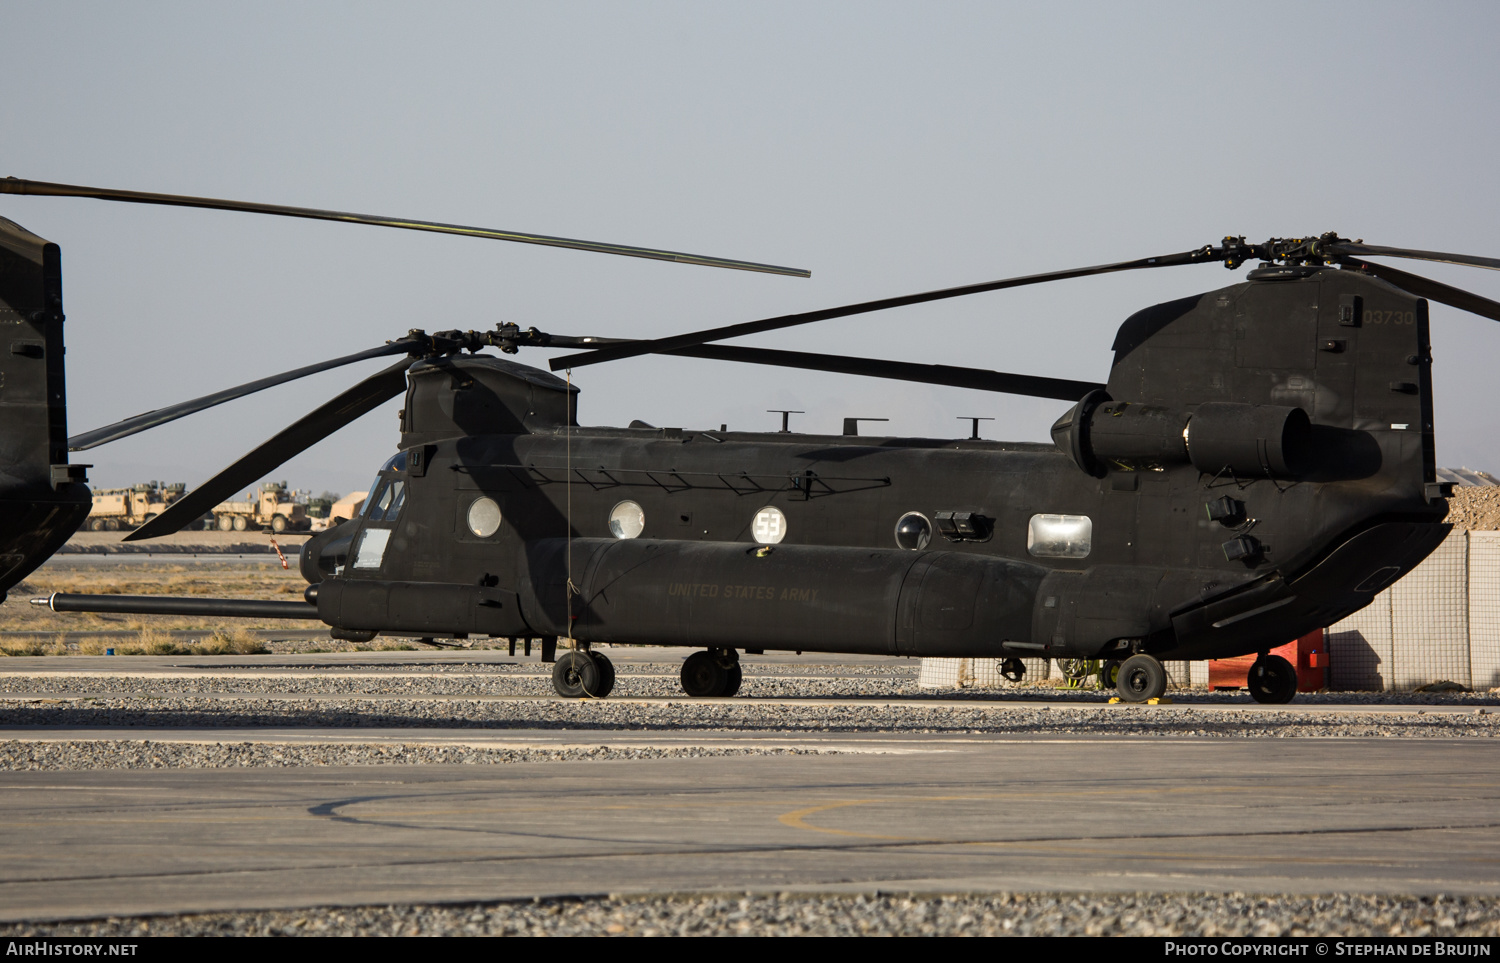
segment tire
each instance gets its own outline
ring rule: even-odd
[[[1166,690],[1167,680],[1165,669],[1159,660],[1147,654],[1136,654],[1125,660],[1119,667],[1116,689],[1121,699],[1126,702],[1141,703],[1160,698]]]
[[[729,673],[727,668],[721,665],[713,653],[708,651],[692,653],[684,662],[681,671],[681,684],[686,694],[693,697],[717,697],[723,695],[729,680]]]
[[[1282,656],[1264,656],[1255,662],[1247,674],[1247,687],[1253,699],[1260,704],[1286,704],[1291,702],[1297,693],[1298,683],[1296,668]]]
[[[104,523],[102,519],[98,518],[94,518],[89,521],[88,527],[91,532],[98,532],[104,530]]]
[[[1121,664],[1121,660],[1109,659],[1101,663],[1099,670],[1099,688],[1103,691],[1117,687],[1118,674]]]
[[[239,532],[243,532],[247,530],[248,526],[248,520],[243,516],[233,516],[231,524],[234,531]]]
[[[583,698],[595,696],[601,690],[599,666],[591,655],[585,651],[571,650],[558,656],[553,668],[552,679],[555,691],[564,698]]]
[[[590,655],[598,668],[600,677],[598,691],[594,693],[594,698],[605,698],[612,692],[616,679],[616,673],[612,661],[601,653],[589,652]]]
[[[142,521],[142,525],[146,524],[150,522],[157,517],[157,513],[148,513],[143,517]]]
[[[112,518],[108,518],[104,520],[104,529],[107,531],[119,531],[119,520]]]
[[[271,524],[271,528],[274,533],[279,534],[283,533],[289,529],[289,521],[285,515],[278,514],[273,517]]]
[[[228,532],[234,529],[234,524],[235,520],[232,516],[223,515],[216,518],[216,524],[217,530],[224,532]]]
[[[725,687],[721,694],[724,697],[732,697],[737,693],[741,685],[743,676],[741,666],[736,662],[730,669],[726,670],[727,677]]]

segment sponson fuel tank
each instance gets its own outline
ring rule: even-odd
[[[892,654],[1001,655],[1005,640],[1029,640],[1034,599],[1045,571],[1037,566],[1006,559],[955,553],[730,543],[595,539],[535,542],[528,551],[529,578],[522,584],[521,607],[528,622],[538,630],[599,642],[654,642],[694,646],[789,649],[813,647],[826,651]],[[570,600],[567,593],[570,560],[572,581],[578,591]]]

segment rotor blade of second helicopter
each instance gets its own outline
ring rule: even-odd
[[[991,391],[1075,402],[1091,391],[1104,388],[1102,384],[953,366],[922,364],[735,346],[704,345],[661,353],[682,356],[816,370]]]
[[[286,428],[200,486],[190,491],[155,518],[125,537],[125,541],[148,539],[176,532],[304,450],[404,391],[406,386],[406,370],[412,363],[408,358],[356,384]]]
[[[1452,286],[1421,276],[1402,271],[1385,265],[1352,260],[1342,262],[1350,267],[1355,267],[1420,297],[1435,301],[1496,321],[1500,321],[1500,303]]]
[[[72,437],[68,441],[70,451],[83,451],[129,436],[226,402],[304,377],[341,366],[379,357],[408,353],[414,342],[399,340],[375,348],[284,372],[194,399],[157,409]]]
[[[674,350],[792,326],[911,305],[1034,284],[1137,269],[1202,263],[1222,259],[1222,252],[1212,248],[1199,249],[1168,255],[985,282],[752,321],[663,338],[608,345],[597,349],[550,359],[549,366],[554,371],[653,353],[670,353]]]
[[[810,270],[659,249],[421,220],[202,197],[103,188],[35,181],[8,177],[0,179],[0,193],[87,198],[126,202],[247,212],[451,234],[540,245],[567,249],[645,258],[695,265],[810,278]]]

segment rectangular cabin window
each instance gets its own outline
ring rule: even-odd
[[[1064,558],[1086,558],[1091,552],[1092,521],[1088,516],[1059,514],[1036,514],[1030,519],[1027,543],[1027,550],[1033,557]]]

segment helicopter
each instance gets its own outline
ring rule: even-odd
[[[1257,655],[1248,679],[1251,697],[1275,705],[1295,697],[1296,669],[1269,649],[1355,612],[1426,557],[1446,536],[1448,484],[1436,481],[1428,300],[1500,320],[1500,303],[1368,259],[1386,256],[1500,269],[1500,259],[1370,245],[1331,234],[1251,243],[1238,236],[1178,253],[941,289],[646,340],[555,335],[506,323],[486,331],[411,332],[376,349],[408,355],[309,413],[127,537],[142,540],[182,529],[213,504],[380,403],[405,394],[398,450],[379,470],[362,514],[308,540],[299,561],[308,585],[303,602],[55,595],[33,601],[59,611],[159,612],[316,618],[350,640],[392,631],[428,638],[541,638],[559,695],[607,697],[615,672],[597,643],[694,646],[680,677],[689,696],[729,697],[742,683],[739,654],[775,650],[1000,659],[1013,672],[1023,658],[1102,659],[1123,701],[1157,700],[1168,686],[1163,661]],[[571,368],[651,353],[767,364],[989,390],[1072,402],[1051,428],[1052,444],[867,436],[848,418],[842,435],[681,428],[579,426]],[[1092,383],[986,370],[716,344],[730,338],[834,318],[1069,278],[1217,261],[1232,269],[1259,260],[1240,283],[1138,310],[1119,326],[1107,381]],[[202,399],[90,433],[91,440],[120,436],[226,399]],[[540,368],[482,352],[491,346],[507,356],[527,347],[577,348]]]

